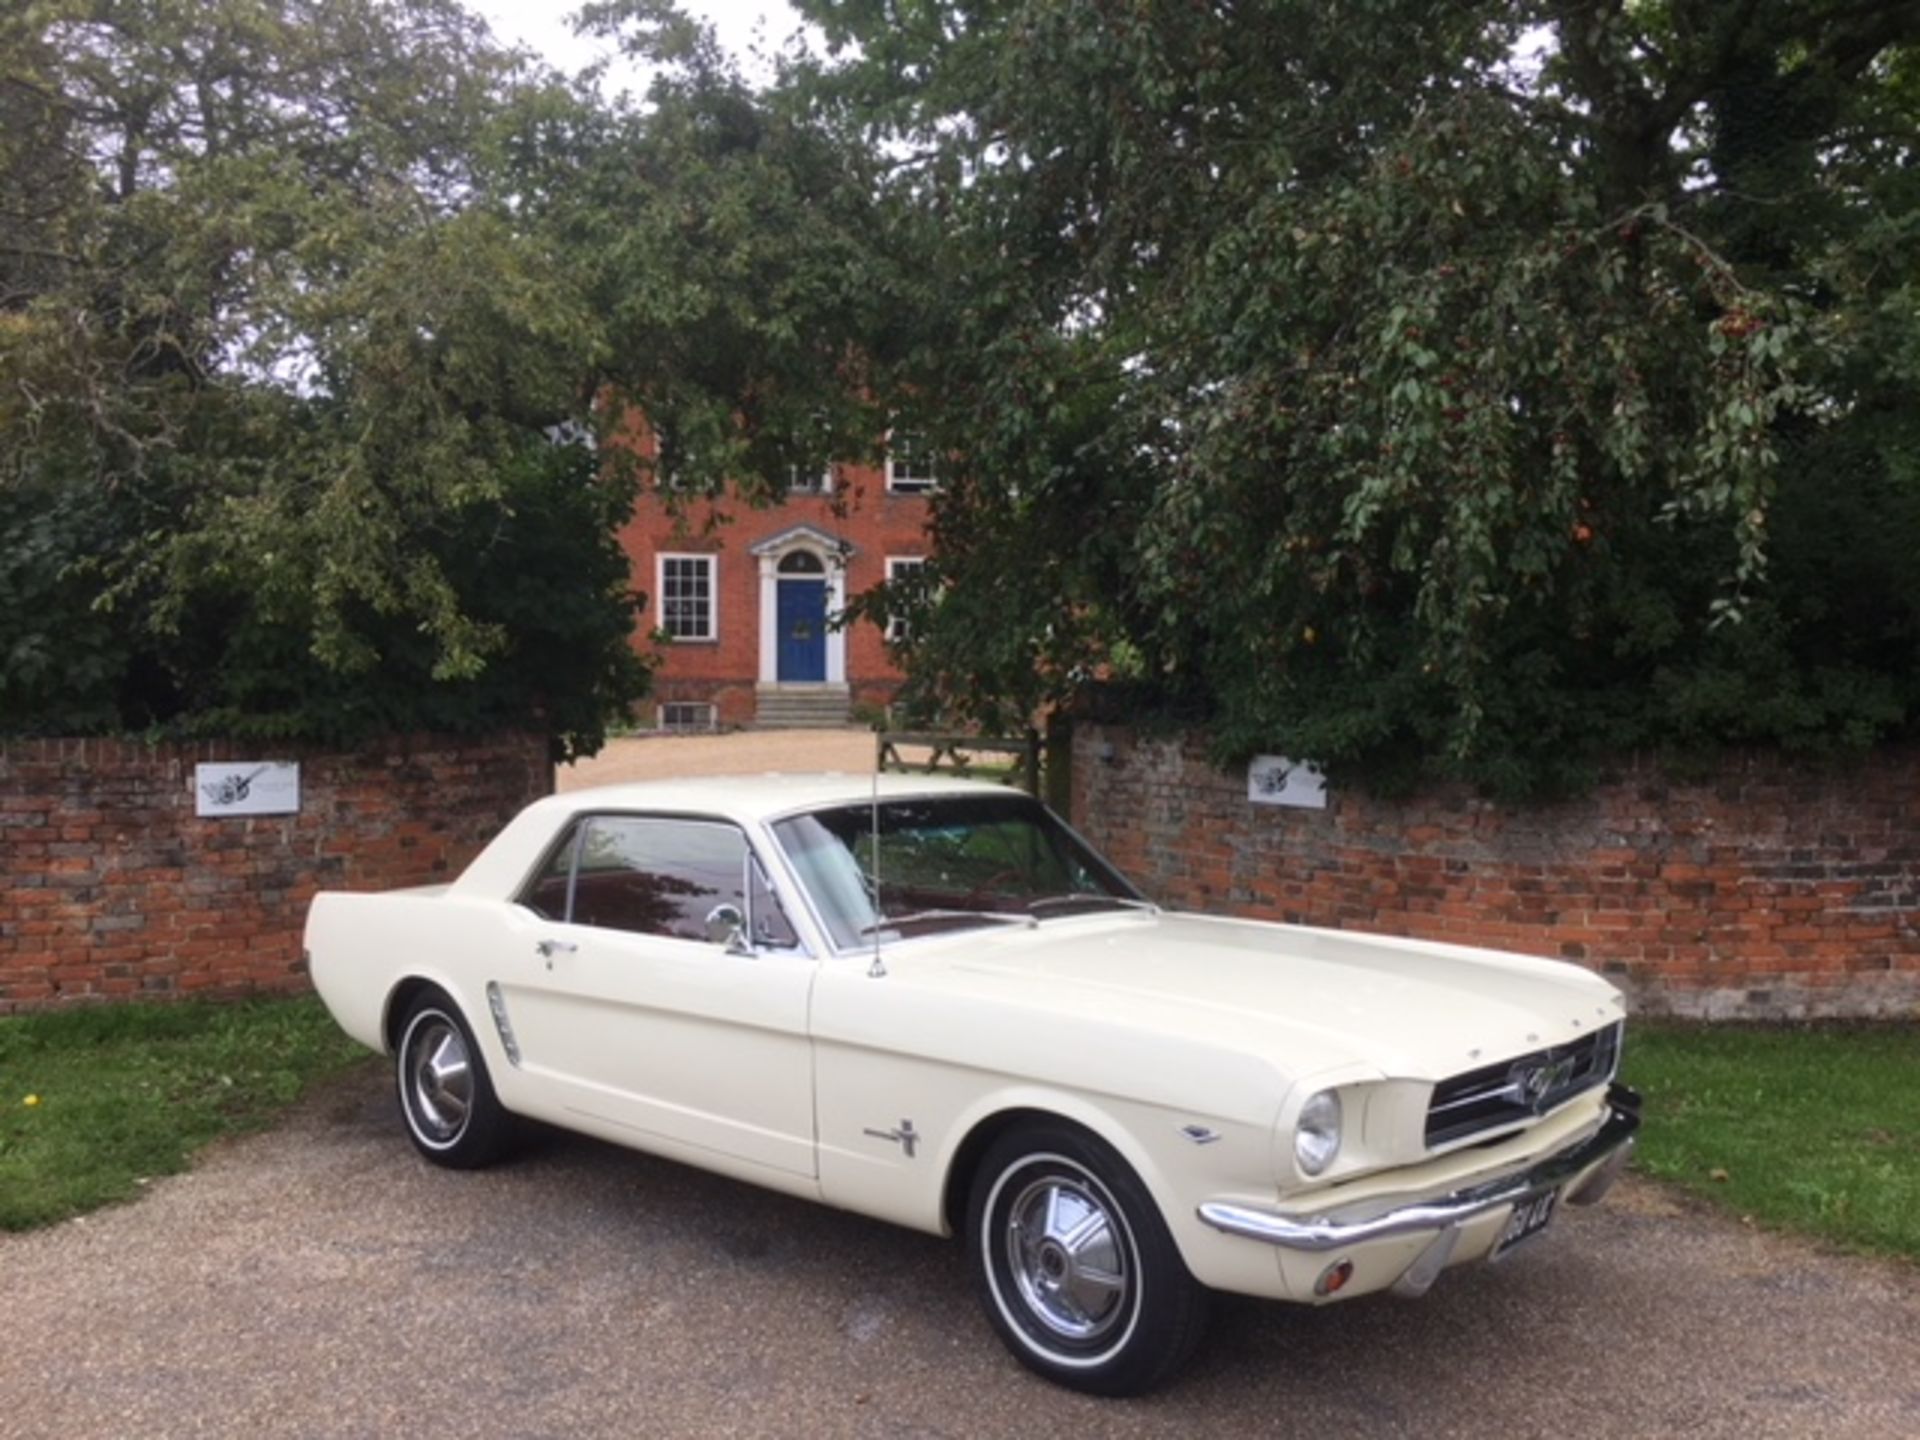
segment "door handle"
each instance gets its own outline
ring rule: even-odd
[[[576,952],[578,948],[577,943],[550,939],[544,939],[537,942],[535,946],[536,954],[550,961],[557,954],[570,954]]]

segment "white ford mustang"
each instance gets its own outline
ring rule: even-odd
[[[1446,1267],[1502,1255],[1546,1227],[1560,1204],[1599,1200],[1631,1150],[1638,1100],[1612,1081],[1622,1048],[1622,996],[1595,974],[1558,962],[1417,942],[1160,911],[1036,801],[998,787],[942,778],[789,776],[681,781],[560,794],[528,806],[450,886],[376,894],[321,893],[308,916],[306,947],[316,988],[349,1034],[395,1057],[401,1110],[414,1145],[432,1162],[467,1168],[497,1158],[524,1116],[933,1233],[963,1233],[987,1317],[1016,1357],[1050,1379],[1100,1394],[1136,1393],[1161,1380],[1197,1342],[1210,1289],[1316,1304],[1382,1290],[1419,1295]]]

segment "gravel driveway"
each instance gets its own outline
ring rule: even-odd
[[[556,769],[556,787],[563,791],[613,783],[703,775],[758,774],[772,772],[832,772],[869,775],[875,766],[876,742],[872,729],[851,728],[840,729],[739,731],[719,734],[651,734],[611,740],[597,756]]]
[[[369,1064],[303,1106],[276,1132],[216,1147],[192,1174],[154,1184],[139,1203],[0,1242],[0,1436],[1022,1436],[1308,1435],[1905,1436],[1920,1434],[1920,1274],[1749,1231],[1631,1182],[1597,1210],[1571,1211],[1523,1259],[1448,1277],[1421,1303],[1371,1297],[1323,1312],[1225,1300],[1196,1363],[1167,1390],[1140,1402],[1099,1402],[1035,1381],[1006,1356],[976,1309],[957,1247],[577,1138],[543,1133],[513,1165],[475,1175],[440,1172],[417,1159],[402,1136],[383,1070]]]

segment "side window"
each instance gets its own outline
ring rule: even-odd
[[[724,822],[593,815],[572,825],[525,889],[520,902],[545,919],[556,921],[572,923],[712,943],[707,918],[717,906],[729,905],[752,917],[753,943],[769,948],[798,947],[798,936],[757,858],[749,866],[746,840],[737,828]]]
[[[757,858],[750,868],[751,904],[748,912],[752,919],[753,933],[752,939],[755,944],[777,948],[793,948],[799,944],[799,938]]]
[[[567,829],[564,838],[532,881],[522,899],[522,903],[546,920],[564,921],[567,914],[568,889],[580,827],[577,823]]]
[[[708,914],[722,903],[743,908],[746,841],[738,829],[722,823],[613,816],[590,817],[581,843],[579,869],[574,884],[573,923],[706,942]]]

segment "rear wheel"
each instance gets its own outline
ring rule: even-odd
[[[1110,1396],[1138,1394],[1160,1383],[1189,1356],[1204,1327],[1206,1292],[1189,1274],[1149,1193],[1112,1147],[1074,1126],[1035,1124],[1010,1132],[991,1146],[973,1180],[968,1215],[969,1254],[988,1317],[1012,1353],[1035,1372],[1073,1389]]]
[[[501,1107],[491,1085],[484,1058],[456,1006],[439,990],[428,990],[413,1002],[404,1020],[395,1056],[400,1106],[410,1138],[421,1154],[434,1163],[451,1168],[477,1168],[498,1159],[512,1139],[512,1117]]]

